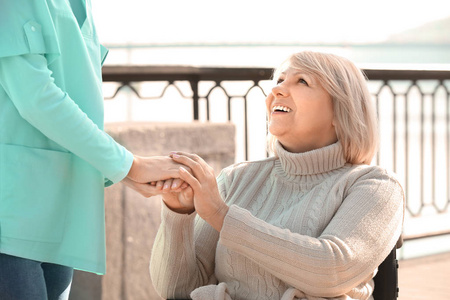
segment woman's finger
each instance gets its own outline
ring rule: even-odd
[[[171,187],[172,192],[173,191],[179,189],[184,181],[183,180],[179,178],[174,178]]]
[[[173,179],[167,179],[169,180],[165,180],[164,183],[163,187],[162,189],[163,193],[166,193],[170,192],[170,189],[172,185]]]
[[[164,181],[159,181],[156,183],[156,187],[158,190],[162,190],[164,183]]]
[[[187,171],[184,167],[180,167],[179,170],[181,180],[182,179],[189,184],[189,185],[194,190],[194,194],[198,188],[200,185],[200,184],[196,177],[195,177]]]
[[[174,151],[170,153],[170,156],[175,155],[181,156],[185,156],[189,158],[194,161],[199,162],[204,162],[204,161],[201,157],[196,154],[180,151]]]
[[[171,155],[172,159],[183,159],[183,157],[185,157],[191,160],[193,162],[185,161],[184,160],[183,164],[186,163],[185,165],[189,167],[192,166],[200,166],[202,169],[203,173],[207,174],[208,173],[214,173],[214,171],[212,167],[201,157],[196,154],[192,154],[180,151],[176,152],[172,152]]]
[[[205,178],[205,174],[204,165],[207,165],[206,164],[202,159],[198,160],[194,160],[190,157],[181,154],[172,154],[172,159],[178,163],[182,164],[189,168],[192,172],[194,176],[200,180],[202,180]],[[185,169],[187,172],[186,168]]]
[[[196,163],[202,167],[203,168],[204,168],[208,165],[205,160],[196,154],[195,154],[179,151],[175,152],[171,152],[170,156],[173,158],[178,158],[185,157],[189,159],[194,163]]]

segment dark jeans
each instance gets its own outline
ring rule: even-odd
[[[5,300],[68,300],[73,274],[73,268],[49,263],[45,263],[8,255],[0,253],[0,299]]]

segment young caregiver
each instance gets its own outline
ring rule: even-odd
[[[91,0],[0,0],[0,299],[67,299],[69,292],[74,268],[100,274],[105,272],[104,187],[122,181],[145,196],[151,196],[154,188],[147,182],[178,177],[178,165],[168,157],[140,157],[132,154],[103,131],[103,101],[101,67],[107,51],[99,44],[91,13]],[[179,188],[182,181],[176,180]]]

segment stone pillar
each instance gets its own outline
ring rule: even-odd
[[[107,246],[107,275],[101,276],[79,271],[75,272],[70,300],[144,300],[161,299],[156,293],[153,288],[148,270],[151,251],[155,235],[160,223],[160,197],[145,198],[136,192],[119,183],[107,188],[105,193]],[[132,123],[108,124],[105,129],[114,139],[126,147],[134,154],[143,156],[166,155],[173,150],[179,150],[198,154],[214,168],[217,174],[223,168],[233,163],[235,159],[235,128],[233,124],[192,122],[194,123]]]

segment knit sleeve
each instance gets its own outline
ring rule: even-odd
[[[369,280],[378,266],[392,249],[401,233],[403,213],[403,190],[397,181],[386,173],[376,170],[362,175],[344,188],[343,201],[336,213],[320,236],[316,238],[295,233],[287,229],[277,227],[255,217],[248,211],[235,205],[231,206],[222,229],[219,242],[231,250],[240,253],[261,266],[283,281],[301,291],[313,296],[324,297],[335,297],[346,293],[361,283]]]
[[[216,283],[214,272],[215,249],[217,244],[218,234],[210,225],[205,222],[194,213],[189,215],[176,213],[171,210],[162,202],[162,221],[156,236],[150,260],[150,273],[154,287],[161,297],[166,298],[189,298],[189,294],[196,288],[204,285]]]

